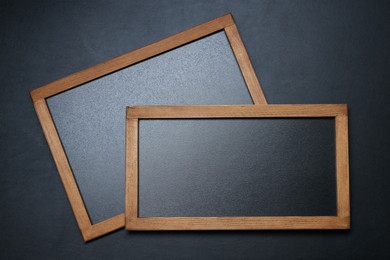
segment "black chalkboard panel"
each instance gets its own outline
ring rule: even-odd
[[[228,104],[252,104],[252,100],[244,81],[224,31],[211,35],[168,52],[139,63],[47,99],[48,105],[87,209],[93,224],[124,212],[125,140],[125,107],[131,105],[195,105]]]
[[[336,198],[335,136],[334,118],[276,118],[272,119],[191,119],[139,120],[139,217],[202,217],[235,216],[333,216],[337,215]]]

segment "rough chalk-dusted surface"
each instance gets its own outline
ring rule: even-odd
[[[48,99],[48,104],[88,211],[94,224],[124,211],[125,138],[125,107],[132,105],[143,105],[248,104],[253,103],[224,32],[219,32],[166,53],[155,57]]]
[[[190,120],[141,120],[139,132],[139,216],[152,216],[277,216],[290,215],[299,216],[336,215],[335,145],[334,119],[293,119],[212,119]]]

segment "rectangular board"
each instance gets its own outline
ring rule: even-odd
[[[125,126],[125,106],[130,105],[185,105],[234,104],[266,104],[265,98],[241,40],[232,16],[228,14],[184,31],[152,44],[58,80],[31,91],[31,97],[69,199],[84,240],[88,241],[123,227],[125,223],[124,218]]]
[[[347,109],[345,105],[273,105],[237,106],[128,107],[127,112],[126,219],[126,229],[131,230],[207,230],[230,229],[344,229],[349,228],[349,193]]]

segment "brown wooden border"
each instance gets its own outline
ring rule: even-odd
[[[35,109],[42,127],[68,197],[83,237],[84,241],[88,241],[113,231],[125,227],[124,213],[96,224],[92,224],[65,153],[45,99],[67,90],[77,87],[87,82],[116,71],[175,48],[206,36],[221,30],[224,30],[229,41],[242,73],[244,79],[246,83],[254,104],[267,104],[266,100],[241,39],[233,18],[231,14],[228,14],[184,31],[144,47],[73,74],[43,86],[30,92],[34,105]]]
[[[348,147],[348,124],[347,105],[330,105],[240,105],[218,106],[139,106],[127,108],[126,139],[126,196],[125,201],[126,229],[131,230],[242,230],[267,229],[350,229],[349,190],[349,170]],[[271,118],[301,117],[335,117],[336,166],[337,216],[283,216],[271,217],[267,216],[241,217],[138,217],[138,125],[139,119],[164,119],[171,118],[175,119],[206,118]]]

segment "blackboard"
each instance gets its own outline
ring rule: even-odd
[[[333,118],[263,118],[261,119],[170,119],[140,120],[139,125],[139,217],[213,217],[236,216],[333,216],[337,215],[335,151],[335,122]]]
[[[252,100],[230,45],[223,30],[206,37],[95,80],[75,88],[46,99],[48,106],[85,204],[92,222],[96,223],[124,212],[125,137],[125,107],[131,105],[177,105],[244,104],[251,104]]]
[[[127,108],[126,139],[126,198],[125,203],[126,229],[142,231],[153,230],[242,230],[269,229],[350,229],[349,190],[348,131],[348,117],[347,106],[342,104],[315,105],[236,105],[214,106],[135,106]]]

